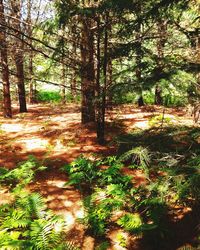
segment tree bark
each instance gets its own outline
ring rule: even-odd
[[[36,103],[36,98],[34,88],[33,77],[34,79],[33,70],[33,53],[34,52],[30,51],[29,56],[29,73],[31,80],[30,78],[29,87],[29,100],[30,104],[32,104]]]
[[[2,26],[0,30],[0,52],[1,58],[2,74],[3,92],[3,113],[5,118],[11,118],[12,116],[11,102],[10,91],[9,72],[8,62],[7,53],[7,48],[5,30],[4,26]],[[5,22],[4,13],[4,9],[3,0],[0,0],[0,23],[4,24]]]
[[[157,69],[158,74],[161,74],[163,71],[163,67],[164,67],[163,63],[164,53],[164,49],[166,41],[166,34],[167,28],[166,23],[162,20],[160,20],[157,24],[158,33],[159,37],[157,42],[157,46],[158,60],[157,65],[158,71]],[[155,102],[154,100],[155,105],[162,105],[163,103],[162,93],[162,89],[159,83],[157,83],[155,89]]]
[[[92,29],[92,21],[90,18],[86,17],[82,17],[82,28],[81,49],[81,57],[82,61],[81,74],[81,88],[82,96],[81,111],[82,117],[81,115],[81,120],[83,124],[96,121],[95,120],[95,107],[94,103],[95,95],[95,81],[94,60],[94,35]]]
[[[63,58],[62,69],[62,82],[61,91],[62,101],[64,105],[66,102],[66,93],[65,89],[66,81],[66,68],[64,67],[66,67],[64,63],[64,59]]]
[[[142,70],[141,66],[143,53],[142,49],[142,45],[141,30],[142,25],[140,21],[138,21],[138,23],[136,25],[136,77],[138,85],[139,92],[138,105],[139,107],[144,106],[144,102],[142,94]],[[141,5],[139,2],[137,9],[138,7],[138,15],[140,15],[141,11]]]
[[[34,79],[33,64],[33,52],[29,47],[28,57],[29,55],[28,62],[28,69],[30,78],[29,85],[29,103],[32,104],[36,103],[36,98],[34,88],[33,77]],[[31,0],[28,0],[27,7],[27,26],[27,33],[29,37],[32,37],[32,18],[31,16],[32,2]],[[32,47],[32,39],[30,42]]]
[[[72,44],[73,48],[72,51],[74,59],[77,60],[77,43],[79,42],[76,35],[75,35],[77,32],[77,26],[78,24],[76,16],[73,21],[74,21],[74,26],[73,24],[71,30],[73,43]],[[70,83],[71,91],[71,95],[73,99],[73,101],[75,101],[77,96],[77,90],[76,92],[77,86],[77,71],[75,70],[75,66],[77,66],[73,64],[73,68],[70,70],[72,70],[71,79],[71,85]]]
[[[11,3],[13,19],[12,22],[13,27],[17,30],[14,32],[15,37],[20,38],[16,40],[14,47],[14,57],[16,68],[17,78],[18,94],[19,98],[19,102],[20,112],[27,112],[26,100],[26,96],[24,78],[24,65],[23,48],[23,44],[21,36],[21,27],[20,22],[21,16],[20,11],[21,13],[21,1],[19,0],[12,0]]]

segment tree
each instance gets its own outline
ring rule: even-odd
[[[157,42],[157,51],[158,55],[157,64],[157,69],[158,74],[162,74],[164,65],[163,64],[164,54],[164,50],[165,44],[167,40],[167,23],[161,19],[157,22],[158,37]],[[158,82],[155,87],[155,102],[153,102],[157,105],[161,105],[163,103],[162,96],[162,89]]]
[[[11,118],[12,116],[11,104],[10,89],[9,74],[9,70],[7,54],[7,46],[6,41],[5,26],[4,9],[3,0],[0,0],[0,22],[2,25],[2,26],[0,30],[0,48],[1,62],[2,74],[3,92],[3,109],[4,117],[7,118]]]
[[[82,98],[81,111],[82,109],[81,115],[82,113],[81,119],[83,124],[90,122],[94,122],[95,120],[95,107],[94,103],[95,97],[95,80],[94,59],[94,31],[92,30],[93,20],[91,17],[86,17],[88,16],[84,15],[81,18],[81,24],[82,28],[81,35],[81,43],[80,47],[81,53],[81,88]]]
[[[13,49],[14,55],[14,59],[16,67],[16,77],[18,89],[19,103],[20,112],[27,112],[26,99],[25,85],[24,78],[24,66],[23,47],[23,39],[21,31],[21,0],[11,0],[11,10],[13,18],[12,20],[12,24],[14,31],[15,40],[15,44]]]
[[[29,84],[29,102],[32,104],[36,102],[36,94],[34,88],[33,77],[34,79],[33,64],[33,56],[34,58],[33,50],[29,48],[28,51],[28,71],[30,79]],[[26,31],[28,36],[31,37],[32,37],[33,32],[32,21],[32,7],[33,3],[32,0],[28,0],[27,5],[27,21],[26,19],[27,25],[27,31]],[[32,46],[32,39],[30,42]]]

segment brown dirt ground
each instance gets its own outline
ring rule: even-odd
[[[108,143],[104,146],[100,146],[96,143],[95,124],[81,125],[80,121],[81,115],[79,106],[74,104],[67,104],[64,106],[49,104],[28,105],[28,113],[19,114],[15,105],[13,119],[4,119],[0,113],[0,165],[9,168],[13,168],[20,162],[27,159],[29,155],[34,155],[44,163],[48,167],[47,171],[37,176],[36,182],[31,187],[32,190],[40,192],[47,200],[49,208],[58,213],[64,216],[70,227],[69,238],[79,245],[84,249],[93,250],[95,244],[94,239],[88,236],[84,235],[84,228],[77,223],[76,219],[82,215],[83,211],[80,204],[81,196],[77,190],[62,187],[67,180],[66,175],[62,173],[59,169],[64,164],[70,162],[81,154],[91,157],[95,154],[110,155],[116,153],[116,146],[113,140],[117,134],[122,133],[136,129],[145,129],[149,127],[148,120],[155,115],[162,114],[164,108],[152,106],[150,107],[137,108],[132,105],[128,105],[117,107],[107,112],[106,133],[106,138]],[[165,116],[170,117],[173,123],[177,124],[192,125],[192,121],[191,117],[187,116],[185,111],[181,109],[165,109]],[[116,241],[115,232],[111,232],[110,237],[113,243],[112,249],[123,249]],[[140,183],[144,182],[140,172],[134,172]],[[130,249],[140,249],[135,242]]]

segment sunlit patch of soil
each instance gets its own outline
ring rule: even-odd
[[[0,206],[2,205],[11,203],[13,201],[13,197],[9,192],[7,189],[8,188],[4,188],[0,187]]]

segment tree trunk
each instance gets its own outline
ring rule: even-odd
[[[144,102],[142,94],[138,99],[138,106],[141,107],[145,105]]]
[[[94,35],[92,29],[92,20],[87,17],[82,17],[82,28],[81,49],[81,57],[82,61],[81,74],[81,88],[82,96],[81,111],[82,117],[81,115],[81,120],[83,124],[90,122],[94,122],[95,120],[95,106],[94,108],[95,88],[94,86],[95,84],[94,59]]]
[[[71,78],[71,94],[74,102],[76,100],[77,94],[76,87],[77,89],[77,86],[76,73],[75,69],[71,69],[73,70]]]
[[[100,81],[101,67],[101,54],[100,41],[101,43],[100,36],[101,36],[100,31],[100,18],[98,15],[97,20],[97,61],[96,68],[97,66],[96,79],[96,93],[97,91],[96,98],[96,126],[97,140],[99,144],[104,144],[105,140],[104,136],[105,118],[105,103],[103,103],[103,94],[104,94],[102,90]],[[105,51],[105,46],[104,49]]]
[[[66,68],[64,67],[66,67],[64,63],[64,59],[63,57],[62,68],[62,84],[61,91],[62,101],[64,105],[66,102],[66,93],[65,89],[66,79]]]
[[[159,37],[157,43],[158,60],[157,65],[158,71],[157,69],[158,74],[161,74],[163,71],[163,67],[164,67],[163,63],[164,53],[164,49],[166,41],[166,32],[167,28],[166,23],[162,20],[160,20],[157,24],[158,33]],[[155,93],[155,102],[154,100],[155,105],[162,105],[163,103],[162,93],[162,89],[160,85],[161,84],[156,84]]]
[[[28,64],[29,62],[28,68],[30,80],[29,85],[29,102],[30,104],[34,104],[36,102],[36,98],[34,88],[33,77],[34,79],[33,64],[33,52],[29,47],[28,58]],[[28,0],[27,7],[27,33],[30,38],[32,35],[32,16],[31,18],[32,1],[30,0]],[[32,47],[32,39],[30,42]]]
[[[138,85],[139,94],[138,105],[139,107],[144,106],[144,102],[142,94],[142,70],[141,66],[143,54],[142,48],[142,44],[141,31],[142,25],[139,21],[136,26],[136,77]],[[138,16],[141,12],[141,6],[139,3],[138,10]]]
[[[29,60],[29,73],[30,77],[29,88],[29,100],[30,104],[32,104],[36,103],[36,98],[34,89],[33,78],[33,52],[31,51],[30,50],[29,57],[30,55]]]
[[[20,33],[21,29],[20,25],[21,13],[20,15],[21,8],[21,4],[20,0],[12,0],[11,3],[13,19],[12,22],[13,27],[16,29],[15,33],[15,37],[17,37],[17,39],[14,45],[14,57],[16,68],[17,81],[18,91],[19,100],[20,112],[27,112],[26,100],[26,96],[24,78],[24,65],[23,48],[23,44],[22,37]]]
[[[163,101],[162,95],[162,91],[161,87],[157,84],[155,90],[155,102],[154,100],[155,105],[162,105]]]
[[[7,53],[7,48],[5,30],[4,26],[3,24],[0,30],[0,53],[2,69],[2,74],[3,92],[3,113],[5,118],[11,118],[12,116],[12,115],[10,92],[9,72]],[[0,0],[0,23],[4,24],[5,22],[4,15],[4,11],[3,0]]]
[[[76,66],[73,62],[73,68],[70,70],[72,70],[71,79],[71,85],[70,83],[71,91],[71,95],[73,99],[73,101],[75,101],[77,96],[77,89],[76,91],[77,85],[77,73],[75,69],[75,65]],[[74,19],[74,24],[71,29],[71,30],[73,41],[72,45],[73,47],[72,51],[74,59],[77,60],[77,46],[78,40],[75,34],[77,33],[77,26],[78,24],[76,16]]]

